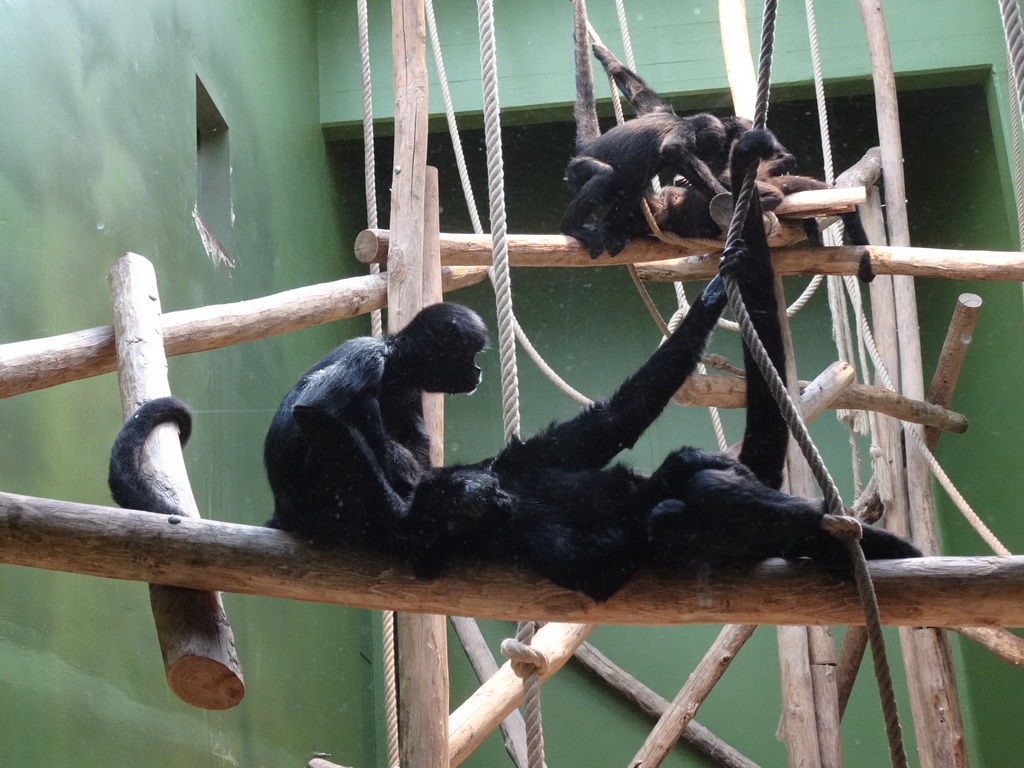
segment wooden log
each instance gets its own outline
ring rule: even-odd
[[[459,765],[512,711],[522,704],[525,682],[513,671],[511,662],[506,662],[500,670],[466,700],[448,719],[450,737],[449,746],[452,767]],[[538,673],[542,681],[547,679],[563,666],[593,629],[593,624],[554,623],[543,627],[537,631],[531,643],[532,648],[544,655],[548,662]]]
[[[947,406],[951,401],[967,351],[973,337],[975,327],[982,303],[981,298],[975,294],[965,293],[959,296],[954,310],[932,379],[927,398],[928,402]],[[929,427],[924,430],[925,443],[930,449],[934,449],[940,434],[938,430]]]
[[[164,350],[168,356],[204,351],[269,337],[366,313],[386,306],[387,275],[382,273],[309,286],[251,300],[164,313],[163,318]],[[0,399],[106,373],[117,370],[112,326],[107,325],[51,337],[0,345]],[[444,291],[470,286],[486,279],[486,269],[481,267],[443,268]]]
[[[863,186],[810,190],[787,195],[773,211],[779,218],[807,218],[851,212],[858,205],[866,202],[866,191]]]
[[[811,382],[799,382],[799,411],[804,422],[810,423],[827,410],[836,407],[833,402],[855,382],[856,372],[852,365],[843,361],[836,361],[830,365]]]
[[[833,409],[846,408],[856,408],[880,413],[914,423],[918,423],[961,434],[967,430],[969,422],[965,416],[928,402],[909,399],[881,387],[859,384],[852,384],[838,394],[828,407]],[[743,408],[746,402],[746,380],[735,376],[693,374],[673,399],[678,405],[727,408]],[[804,392],[811,382],[801,381],[800,385]]]
[[[773,262],[776,272],[781,275],[856,275],[861,255],[866,251],[870,258],[872,269],[876,275],[901,275],[987,281],[1024,281],[1024,252],[943,249],[871,245],[826,247],[796,246],[773,249]],[[717,273],[718,257],[706,258],[689,257],[637,263],[636,268],[642,280],[657,282],[687,281],[709,279]],[[658,251],[659,257],[666,254],[669,245]]]
[[[871,147],[858,162],[836,177],[834,185],[836,188],[857,187],[873,187],[881,176],[881,151],[879,147]]]
[[[238,705],[245,691],[242,669],[235,650],[233,634],[219,593],[161,585],[150,585],[150,599],[168,685],[184,702],[207,710],[224,710]],[[122,408],[127,419],[146,400],[171,395],[162,338],[159,295],[153,264],[137,254],[126,254],[114,264],[108,274],[113,299],[114,333],[116,341]],[[190,487],[176,425],[167,424],[157,427],[147,440],[143,453],[143,471],[155,480],[153,485],[169,496],[168,501],[185,516],[199,518],[198,508]]]
[[[576,267],[617,266],[632,263],[677,258],[684,255],[699,255],[720,251],[725,245],[724,240],[694,239],[690,245],[667,244],[653,237],[632,239],[622,252],[614,257],[604,254],[592,260],[585,248],[574,239],[563,235],[508,234],[507,239],[510,267]],[[492,258],[491,236],[463,233],[440,233],[441,265],[490,266]],[[389,248],[391,232],[384,229],[366,229],[359,233],[354,243],[354,251],[358,260],[365,263],[383,263]],[[803,240],[805,236],[802,224],[781,221],[769,234],[769,244],[779,247]]]
[[[589,642],[585,642],[574,652],[575,659],[587,670],[616,691],[650,717],[657,719],[668,709],[670,702],[648,687],[613,662]],[[681,739],[722,768],[758,768],[758,765],[716,736],[708,729],[692,719],[682,732]]]
[[[634,758],[629,762],[629,766],[659,765],[677,741],[683,731],[696,714],[700,704],[725,672],[734,657],[756,628],[753,624],[726,626],[657,723]]]
[[[424,292],[434,266],[424,252],[428,241],[429,216],[437,216],[427,189],[427,116],[426,24],[423,0],[391,0],[395,131],[391,216],[393,234],[388,253],[388,325],[391,333],[401,330],[427,303]],[[402,613],[396,615],[400,763],[418,768],[449,768],[447,721],[449,706],[449,679],[447,663],[447,630],[444,616]],[[429,401],[428,429],[433,429],[431,459],[438,457],[443,447],[438,401],[435,397]]]
[[[537,620],[645,625],[727,623],[854,625],[864,622],[854,585],[837,580],[811,564],[770,560],[750,567],[718,570],[711,579],[691,577],[662,578],[643,572],[602,605],[519,570],[472,564],[456,568],[447,577],[428,583],[383,559],[357,553],[324,551],[279,530],[187,517],[176,523],[152,513],[0,493],[0,563],[112,578],[377,609],[391,609],[512,620],[531,616]],[[885,624],[916,626],[1024,626],[1024,556],[939,557],[871,563]]]
[[[486,643],[475,619],[464,617],[449,616],[449,620],[459,639],[478,681],[482,684],[498,673],[499,667]],[[513,710],[499,725],[506,751],[516,768],[527,768],[527,741],[525,721],[522,714],[517,710]]]

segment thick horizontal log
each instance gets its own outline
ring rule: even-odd
[[[828,407],[834,409],[856,409],[878,412],[912,423],[918,423],[938,429],[962,434],[968,429],[969,421],[964,415],[928,402],[911,399],[880,387],[860,384],[851,384],[838,394]],[[730,408],[743,408],[746,403],[746,381],[736,376],[693,374],[673,398],[678,405],[687,406]],[[811,382],[801,381],[800,386],[803,391]]]
[[[178,523],[156,514],[2,493],[0,497],[0,562],[89,575],[370,608],[494,618],[644,625],[726,623],[830,625],[862,623],[860,603],[853,585],[833,578],[812,565],[767,561],[752,568],[721,570],[712,577],[664,579],[643,573],[606,603],[598,604],[527,573],[476,564],[457,569],[448,577],[427,583],[382,560],[349,552],[328,552],[273,529],[182,517]],[[942,557],[872,563],[871,569],[885,624],[920,626],[1024,626],[1024,556],[960,558]]]
[[[612,266],[718,252],[724,248],[725,240],[694,239],[687,245],[667,244],[653,237],[632,239],[620,254],[611,257],[606,253],[593,260],[577,240],[563,235],[541,235],[509,234],[507,238],[509,262],[512,267],[579,267]],[[451,266],[455,265],[490,266],[492,257],[492,244],[490,235],[455,233],[440,233],[441,265]],[[367,263],[384,263],[388,252],[390,232],[384,229],[366,229],[359,233],[354,244],[354,252],[358,260]],[[769,244],[773,246],[787,245],[804,239],[805,235],[802,225],[797,222],[780,222],[769,234]]]
[[[856,275],[862,253],[867,250],[874,274],[990,281],[1024,281],[1024,253],[1013,251],[987,251],[878,246],[872,245],[826,247],[794,246],[773,249],[773,263],[776,273],[782,275]],[[642,280],[657,282],[687,281],[709,279],[716,274],[719,258],[705,258],[685,257],[673,260],[652,259],[652,263],[636,263],[636,269]]]
[[[363,314],[386,306],[387,275],[382,273],[309,286],[245,301],[170,312],[163,315],[164,345],[168,356],[204,351],[260,339]],[[0,399],[114,371],[116,367],[113,328],[107,325],[61,335],[0,345]],[[480,282],[486,278],[486,270],[478,267],[458,267],[443,269],[444,291],[453,290]]]
[[[802,230],[786,224],[786,236],[773,243],[773,262],[777,275],[857,275],[862,251],[868,251],[874,274],[994,281],[1024,281],[1024,253],[1013,251],[989,251],[877,246],[853,246],[819,247],[786,245],[802,239]],[[509,235],[509,264],[518,267],[584,267],[635,264],[641,279],[649,281],[689,281],[710,279],[716,274],[719,258],[707,254],[720,252],[708,246],[718,241],[701,240],[688,247],[664,243],[653,238],[636,238],[616,257],[604,255],[592,260],[575,240],[561,235]],[[483,235],[441,233],[441,258],[444,265],[489,265],[491,257],[490,237]],[[360,261],[379,261],[387,251],[388,230],[364,230],[357,238],[355,252]]]

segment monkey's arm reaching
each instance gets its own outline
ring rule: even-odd
[[[524,442],[509,444],[494,462],[497,470],[503,459],[542,467],[569,470],[600,469],[625,448],[632,447],[644,432],[662,412],[673,395],[693,372],[699,362],[716,323],[726,303],[723,284],[717,279],[709,284],[675,332],[618,389],[609,399],[594,403],[569,420],[552,425]]]
[[[734,264],[723,264],[723,268],[733,270],[745,305],[755,329],[772,363],[785,381],[785,358],[771,256],[764,229],[758,195],[754,193],[743,227],[744,247]],[[768,386],[748,348],[744,343],[744,356],[747,384],[747,417],[740,459],[760,480],[774,488],[781,486],[788,436],[788,429]],[[740,139],[733,151],[731,173],[734,199],[738,199],[748,164],[771,157],[775,143],[771,134],[763,130],[752,130]]]

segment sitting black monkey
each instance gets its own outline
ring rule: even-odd
[[[636,103],[637,118],[616,126],[601,135],[597,118],[589,51],[587,45],[586,17],[582,1],[576,0],[574,16],[575,57],[577,98],[575,112],[577,126],[576,153],[567,166],[566,179],[574,197],[564,212],[560,232],[581,241],[593,259],[606,250],[613,256],[620,252],[628,240],[627,228],[631,227],[652,178],[667,168],[685,178],[697,193],[709,197],[727,190],[718,177],[725,170],[733,143],[751,128],[750,120],[739,117],[720,118],[707,113],[684,117],[678,115],[633,73],[631,101]],[[779,172],[793,169],[793,157],[778,145]],[[589,216],[603,206],[609,207],[598,229],[586,223]],[[787,168],[783,155],[791,161]]]
[[[482,374],[474,359],[487,345],[487,328],[477,314],[457,304],[436,304],[421,310],[402,331],[381,339],[362,337],[343,343],[312,367],[284,398],[272,422],[265,443],[264,460],[276,506],[267,526],[299,533],[322,543],[373,546],[389,552],[396,522],[393,516],[403,514],[414,490],[429,467],[429,439],[423,423],[422,392],[467,393],[476,389]],[[123,507],[172,514],[176,512],[156,493],[140,470],[140,457],[143,444],[154,427],[167,421],[177,423],[183,446],[191,432],[192,420],[187,405],[169,396],[145,402],[124,424],[112,448],[108,483],[115,501]]]

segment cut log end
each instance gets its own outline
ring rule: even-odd
[[[238,705],[244,696],[245,688],[243,680],[227,666],[214,660],[198,656],[185,656],[174,663],[167,671],[167,682],[172,691],[184,702],[198,708],[215,711],[227,710]]]

